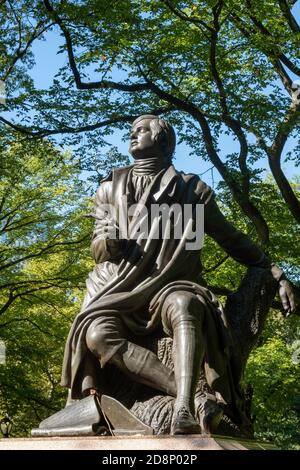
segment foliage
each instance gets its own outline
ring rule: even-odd
[[[246,380],[251,383],[254,391],[252,406],[252,412],[254,417],[256,435],[257,439],[266,439],[284,448],[300,449],[300,436],[299,432],[300,422],[299,404],[300,394],[300,376],[299,361],[295,354],[293,359],[293,352],[299,354],[299,344],[300,322],[293,318],[286,320],[274,313],[269,318],[264,333],[264,342],[261,338],[261,344],[251,355],[247,365]]]
[[[32,425],[61,406],[64,393],[59,386],[59,379],[64,343],[73,318],[78,310],[83,289],[83,282],[89,266],[88,259],[91,225],[85,215],[88,211],[83,183],[78,179],[78,170],[67,154],[61,155],[48,142],[29,144],[19,140],[14,140],[1,148],[1,165],[0,189],[1,211],[0,268],[1,275],[0,288],[0,336],[6,347],[7,360],[5,365],[0,365],[0,406],[1,414],[6,412],[14,418],[14,435],[28,433]]]
[[[271,441],[283,448],[300,448],[300,437],[299,433],[300,417],[299,409],[300,391],[299,363],[300,325],[299,317],[293,315],[287,319],[277,310],[272,309],[256,348],[252,352],[249,359],[245,376],[245,386],[250,385],[253,392],[252,412],[254,420],[256,438]],[[268,214],[267,220],[268,226],[272,228],[269,249],[270,258],[279,262],[285,260],[282,266],[294,282],[299,285],[300,245],[300,236],[298,228],[286,207],[283,203],[282,198],[273,180],[269,178],[264,182],[258,184],[256,189],[259,200],[260,208]],[[223,291],[217,290],[226,299],[227,290],[231,291],[237,288],[246,268],[231,260],[212,240],[207,239],[204,249],[205,271],[205,278],[213,290],[223,285]],[[229,219],[243,232],[253,237],[253,228],[247,219],[240,211],[223,184],[220,184],[219,203]],[[295,183],[291,183],[296,193],[300,193],[296,178]],[[274,306],[280,306],[280,302],[275,302]]]
[[[279,264],[288,276],[296,285],[300,285],[300,241],[299,227],[289,212],[273,179],[269,176],[265,181],[257,181],[253,186],[253,199],[255,199],[260,210],[266,214],[266,219],[270,232],[270,240],[267,253],[270,259]],[[245,268],[227,256],[222,250],[214,241],[207,239],[205,243],[204,253],[205,257],[205,269],[208,282],[216,286],[220,285],[232,290],[238,287],[241,277],[245,273]],[[253,239],[258,242],[253,225],[240,209],[237,204],[232,198],[231,194],[227,187],[221,182],[217,191],[219,204],[227,218],[230,219],[233,225]],[[297,197],[300,197],[300,193],[299,178],[297,177],[290,183]]]
[[[221,176],[220,199],[223,209],[236,225],[265,247],[270,257],[282,266],[295,284],[299,286],[299,227],[300,219],[299,180],[289,183],[282,168],[283,159],[299,163],[299,86],[293,82],[300,78],[299,36],[300,28],[295,13],[298,3],[293,0],[206,0],[112,0],[108,6],[105,0],[34,0],[0,1],[0,79],[6,83],[7,98],[1,117],[1,190],[3,194],[3,236],[0,248],[2,280],[0,293],[4,309],[0,317],[1,336],[8,342],[8,365],[0,368],[1,377],[0,408],[7,407],[16,420],[18,433],[23,433],[51,409],[60,407],[61,392],[57,386],[60,357],[71,317],[78,311],[79,290],[89,264],[87,253],[89,221],[81,216],[86,209],[77,170],[96,171],[90,178],[98,181],[111,165],[126,164],[126,158],[118,153],[109,140],[116,133],[127,133],[134,116],[149,112],[165,116],[175,125],[179,138],[189,146],[190,153],[210,162]],[[265,344],[261,343],[249,362],[248,378],[254,385],[254,402],[258,436],[274,437],[284,445],[295,441],[296,411],[291,411],[289,430],[285,415],[292,407],[289,398],[297,392],[298,373],[290,360],[290,344],[295,340],[296,320],[292,317],[284,327],[275,313],[264,334]],[[35,64],[32,46],[36,41],[47,40],[50,31],[61,35],[62,44],[57,52],[65,57],[64,64],[55,75],[50,89],[37,89],[30,72]],[[236,288],[244,271],[208,239],[206,250],[205,275],[210,284],[231,290]],[[77,160],[58,152],[51,142],[73,146]],[[236,150],[220,148],[224,134],[229,137]],[[262,170],[269,165],[274,180],[263,181]],[[265,376],[265,370],[276,370],[277,377]],[[287,324],[291,325],[288,337],[282,336]],[[23,137],[13,138],[9,131],[22,133]],[[267,397],[268,386],[274,391],[271,401]],[[284,158],[287,142],[291,148]],[[281,393],[287,398],[280,402]]]
[[[1,123],[20,130],[25,134],[36,137],[59,135],[66,142],[75,145],[85,167],[89,165],[91,156],[108,144],[107,137],[118,130],[127,130],[134,117],[143,113],[165,114],[176,125],[180,139],[189,144],[192,152],[206,160],[210,160],[230,189],[234,199],[253,225],[262,244],[269,245],[269,232],[265,214],[260,211],[252,190],[258,175],[257,166],[265,165],[266,160],[287,206],[295,219],[300,223],[300,203],[281,168],[284,146],[290,137],[299,135],[299,87],[292,81],[300,77],[299,52],[298,44],[300,29],[293,11],[296,1],[228,0],[208,1],[138,0],[124,0],[112,1],[109,8],[104,0],[67,1],[49,0],[31,2],[19,0],[18,2],[2,2],[2,47],[6,55],[2,60],[2,78],[7,84],[7,115],[0,118]],[[51,87],[46,90],[36,89],[29,73],[35,58],[30,54],[32,42],[46,37],[50,30],[60,33],[63,42],[57,53],[65,55],[66,61],[55,76]],[[236,144],[236,152],[226,153],[226,149],[219,149],[220,138],[227,133]],[[297,141],[292,151],[286,155],[288,159],[299,158]]]

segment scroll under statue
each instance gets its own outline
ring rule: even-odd
[[[95,390],[102,394],[101,371],[111,363],[133,380],[165,393],[175,398],[171,434],[188,434],[214,431],[222,414],[222,407],[230,405],[239,408],[239,385],[230,361],[230,331],[220,302],[201,282],[201,247],[195,248],[191,243],[191,232],[197,225],[197,205],[203,205],[204,230],[233,258],[244,265],[261,267],[270,270],[278,285],[280,295],[286,312],[294,311],[294,298],[291,286],[281,270],[269,260],[259,247],[226,220],[217,206],[212,189],[200,180],[198,176],[177,171],[172,164],[172,157],[175,147],[175,132],[169,124],[156,116],[144,115],[134,121],[131,133],[129,150],[134,159],[133,165],[115,170],[102,181],[95,198],[95,215],[96,223],[92,243],[92,253],[97,265],[87,278],[87,292],[80,313],[75,319],[67,340],[63,365],[62,384],[70,389],[72,398],[79,400]],[[174,372],[161,362],[155,353],[143,346],[143,339],[154,333],[160,327],[167,336],[173,337],[173,352]],[[169,236],[177,223],[171,210],[163,225],[160,213],[150,219],[151,208],[155,204],[165,204],[169,207],[175,204],[193,209],[188,223],[183,229],[181,238]],[[197,382],[201,369],[209,386],[217,398],[209,408],[205,406],[206,397],[195,394]],[[141,206],[147,209],[146,216],[149,229],[147,236],[137,229]],[[127,217],[128,229],[124,238],[118,221]],[[136,214],[128,211],[135,203],[139,203]],[[107,213],[106,207],[114,207],[114,217]],[[200,416],[195,412],[200,409]]]

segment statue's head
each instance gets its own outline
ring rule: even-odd
[[[172,161],[172,156],[174,152],[176,143],[176,136],[173,128],[169,123],[154,115],[142,115],[133,122],[130,138],[129,152],[136,159],[140,159],[154,157],[162,158],[168,161]]]

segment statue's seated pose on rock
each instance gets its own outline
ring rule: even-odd
[[[215,431],[225,407],[231,406],[236,414],[242,405],[237,375],[230,357],[232,339],[223,308],[217,298],[204,286],[200,278],[201,268],[201,226],[233,258],[244,265],[261,268],[269,271],[280,288],[280,293],[286,312],[295,309],[292,289],[281,270],[269,260],[259,247],[226,220],[216,204],[213,191],[198,176],[177,171],[172,164],[172,157],[175,147],[175,132],[169,124],[156,116],[144,115],[134,121],[131,133],[129,150],[134,159],[133,165],[115,170],[102,181],[95,198],[95,214],[96,224],[92,242],[92,253],[97,265],[87,278],[87,291],[81,311],[74,321],[66,345],[63,369],[62,384],[70,389],[72,399],[80,399],[95,391],[101,394],[105,386],[102,372],[113,365],[134,382],[140,383],[175,398],[171,426],[171,434],[188,434]],[[173,355],[174,371],[167,367],[147,345],[147,339],[158,332],[173,339]],[[214,401],[195,391],[201,373],[214,396]],[[157,211],[164,204],[167,211]],[[178,228],[182,229],[179,237],[175,233]]]

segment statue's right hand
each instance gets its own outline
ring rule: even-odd
[[[107,219],[103,219],[98,221],[96,227],[94,231],[94,237],[100,238],[106,240],[118,240],[119,238],[119,230],[116,224],[114,224],[112,220]]]
[[[294,293],[292,285],[288,280],[283,278],[283,279],[279,281],[279,286],[278,291],[282,304],[285,316],[289,316],[291,313],[295,313],[296,309],[296,302]]]

